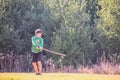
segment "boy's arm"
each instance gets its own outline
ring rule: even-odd
[[[41,39],[40,48],[40,50],[43,50],[43,47],[44,41],[45,40]]]
[[[44,41],[42,38],[39,46],[42,47],[43,47]]]
[[[37,44],[34,38],[32,36],[32,43],[35,47],[36,46],[37,49],[39,49],[43,50],[43,46],[44,42],[43,39],[41,39],[40,44]]]
[[[37,47],[40,47],[40,44],[37,44],[35,39],[34,38],[33,36],[32,39],[32,44]]]

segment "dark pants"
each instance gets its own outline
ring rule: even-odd
[[[42,52],[37,53],[33,53],[32,51],[32,62],[35,62],[42,61]]]

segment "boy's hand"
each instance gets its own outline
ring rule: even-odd
[[[43,47],[38,48],[41,50],[43,50]]]
[[[43,47],[35,47],[38,49],[43,50]]]
[[[39,47],[35,47],[38,49],[39,49]]]

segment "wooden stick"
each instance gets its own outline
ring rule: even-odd
[[[67,55],[57,52],[53,51],[43,48],[44,51],[51,53],[58,55],[65,57]]]

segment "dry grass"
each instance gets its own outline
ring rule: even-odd
[[[78,72],[83,73],[92,73],[97,74],[95,73],[100,74],[120,74],[120,53],[118,54],[112,54],[114,55],[110,56],[110,60],[106,59],[105,55],[104,53],[102,57],[101,57],[99,62],[97,63],[99,64],[90,65],[92,66],[87,66],[83,67],[82,65],[79,66],[78,71]]]
[[[88,73],[101,74],[120,74],[120,64],[115,64],[115,65],[108,62],[108,63],[101,62],[99,65],[93,65],[90,67],[86,66],[86,67],[81,66],[78,68],[78,72],[83,73]]]
[[[93,74],[86,74],[72,73],[45,73],[41,75],[36,75],[33,73],[0,73],[0,80],[120,80],[120,75],[107,75]]]

